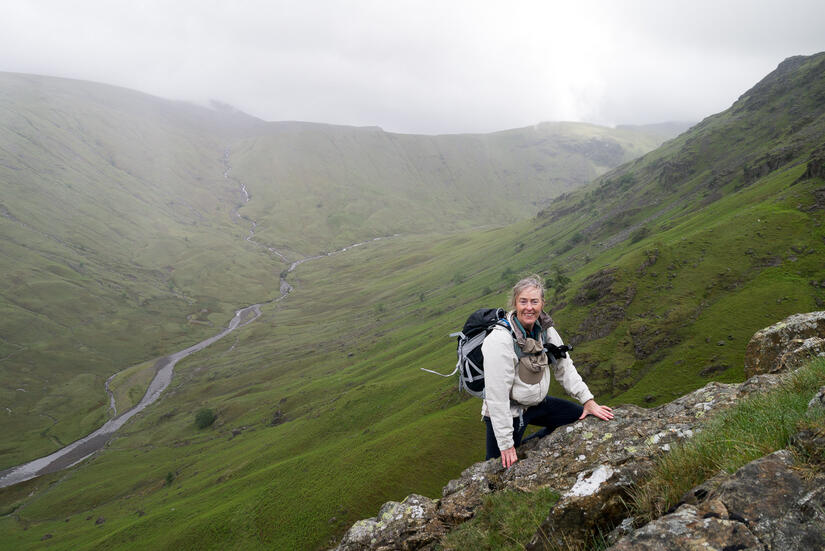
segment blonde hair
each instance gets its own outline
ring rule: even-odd
[[[515,310],[516,299],[522,292],[529,288],[535,288],[539,290],[542,299],[542,303],[544,303],[545,288],[544,282],[542,277],[536,274],[533,274],[518,281],[512,288],[508,301],[507,308],[511,311]]]

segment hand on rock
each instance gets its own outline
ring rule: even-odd
[[[613,419],[614,415],[611,408],[607,406],[601,406],[596,403],[594,399],[589,399],[583,406],[583,412],[579,419],[583,419],[588,415],[593,415],[603,420],[609,420]]]
[[[506,468],[508,468],[516,462],[519,461],[515,450],[515,446],[510,448],[502,451],[501,455],[502,465]]]

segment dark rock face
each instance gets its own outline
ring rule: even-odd
[[[570,342],[575,345],[604,337],[610,334],[626,316],[626,311],[620,304],[607,304],[605,305],[599,305],[591,309],[590,313],[582,322],[571,337]]]
[[[626,309],[632,302],[636,294],[635,288],[630,287],[622,291],[615,291],[612,286],[616,281],[616,268],[602,270],[589,276],[585,281],[572,300],[573,304],[590,306],[588,315],[569,338],[570,342],[575,345],[603,337],[611,333],[620,323],[626,319]]]
[[[620,540],[608,549],[612,551],[647,550],[719,549],[804,551],[825,548],[825,487],[821,478],[806,481],[794,468],[794,461],[790,452],[781,450],[747,464],[719,484],[717,489],[695,504],[684,504],[674,512],[655,520]]]
[[[759,540],[740,523],[720,518],[705,518],[694,506],[684,505],[675,512],[655,520],[635,532],[630,536],[622,539],[615,545],[607,548],[612,551],[657,551],[699,549],[762,550]]]
[[[616,268],[600,271],[587,277],[576,295],[573,299],[573,303],[579,305],[586,305],[595,302],[611,293],[613,284],[616,280]]]
[[[796,147],[784,146],[771,151],[765,154],[751,164],[747,164],[743,166],[743,174],[745,185],[749,185],[764,176],[778,169],[791,161],[798,155],[799,152]]]
[[[747,345],[745,359],[745,375],[749,378],[758,374],[779,372],[800,364],[802,360],[821,354],[824,347],[821,341],[825,334],[825,311],[802,314],[795,314],[776,324],[756,332]],[[813,336],[820,340],[806,343]]]
[[[778,366],[778,371],[782,372],[795,370],[815,358],[825,356],[825,339],[818,337],[813,337],[802,340],[796,339],[793,342],[799,346],[793,346],[779,357]]]
[[[659,327],[655,327],[646,323],[631,323],[629,330],[629,335],[632,340],[634,356],[638,359],[644,359],[657,354],[661,354],[665,350],[679,343],[680,339],[676,334]]]
[[[564,543],[577,542],[587,543],[593,533],[597,533],[607,526],[612,527],[620,524],[627,515],[627,505],[633,485],[652,467],[652,461],[640,460],[616,468],[606,465],[601,465],[588,473],[580,473],[575,484],[550,511],[549,515],[525,549],[530,550],[564,548]]]
[[[825,178],[825,143],[813,151],[809,157],[806,171],[800,179],[803,180],[813,178]]]
[[[682,158],[666,161],[661,168],[659,175],[659,180],[664,188],[670,190],[674,189],[682,182],[688,179],[693,173],[695,169],[695,159],[691,156],[687,156],[686,158]]]

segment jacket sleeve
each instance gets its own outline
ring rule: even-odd
[[[513,430],[513,419],[510,406],[510,394],[514,382],[516,357],[511,336],[507,330],[495,328],[482,343],[482,351],[484,358],[484,371],[485,385],[484,398],[488,414],[491,420],[499,449],[505,450],[514,447]]]
[[[557,361],[553,366],[553,370],[554,376],[568,394],[583,404],[594,397],[584,381],[577,371],[568,353],[565,358]],[[549,341],[557,346],[561,346],[564,343],[555,328],[551,326],[546,330],[546,336]],[[485,367],[486,365],[486,355],[485,357]]]

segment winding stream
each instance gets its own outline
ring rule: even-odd
[[[228,334],[235,329],[253,321],[261,315],[260,303],[238,310],[226,328],[216,335],[178,352],[159,359],[155,364],[156,373],[140,403],[122,414],[111,419],[98,429],[90,434],[49,455],[0,472],[0,488],[19,483],[41,475],[58,471],[79,463],[93,454],[104,446],[115,432],[134,416],[156,401],[171,382],[175,364],[192,353],[202,350]],[[113,397],[110,392],[110,409],[115,409]],[[254,313],[253,317],[248,317],[248,313]],[[111,377],[107,381],[106,388],[108,393],[108,383]]]
[[[72,466],[86,459],[105,446],[115,432],[134,416],[159,399],[162,393],[171,383],[174,367],[178,361],[213,344],[233,331],[254,321],[261,315],[261,306],[284,299],[293,289],[284,277],[303,263],[345,252],[352,249],[383,238],[377,237],[369,241],[357,243],[329,253],[302,258],[292,262],[287,270],[280,277],[280,296],[276,299],[238,309],[226,328],[217,334],[183,350],[161,358],[157,360],[154,367],[156,373],[141,401],[135,406],[118,416],[114,396],[109,387],[109,383],[117,374],[113,375],[106,380],[105,389],[109,397],[109,405],[112,412],[112,418],[92,433],[48,455],[0,472],[0,488],[10,486],[48,473],[52,473]],[[243,216],[236,209],[235,214],[238,218],[250,222],[252,226],[246,240],[266,248],[271,253],[286,261],[286,257],[278,251],[254,240],[255,221]],[[229,163],[229,150],[226,150],[223,157],[224,169],[224,178],[228,180],[231,167]],[[244,184],[240,183],[245,202],[251,199]]]

